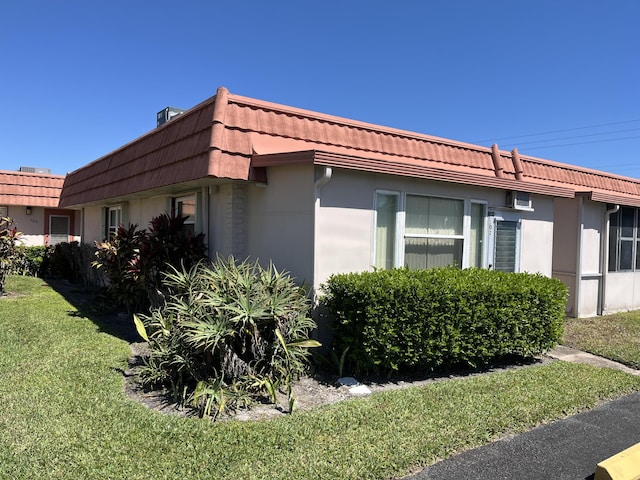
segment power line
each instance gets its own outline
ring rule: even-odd
[[[526,149],[527,151],[532,150],[542,149],[549,148],[567,146],[573,146],[578,145],[598,143],[615,141],[633,139],[640,138],[640,136],[632,136],[630,137],[625,137],[610,139],[596,140],[594,141],[580,142],[563,144],[549,145],[544,146],[532,147]]]
[[[618,125],[628,123],[640,122],[640,119],[634,119],[636,120],[631,120],[615,122],[603,124],[580,127],[570,128],[537,133],[527,134],[516,136],[497,138],[493,138],[482,140],[471,141],[470,143],[476,143],[495,142],[497,141],[513,139],[529,137],[533,136],[546,135],[571,131],[603,127],[607,126]]]
[[[559,140],[564,140],[576,138],[593,137],[593,136],[606,135],[610,134],[627,132],[640,130],[640,128],[635,128],[631,129],[627,129],[595,133],[581,135],[562,137],[552,138],[546,139],[527,142],[517,143],[509,143],[503,146],[504,147],[516,146],[547,142]]]

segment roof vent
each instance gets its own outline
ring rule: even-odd
[[[512,208],[516,210],[529,211],[533,211],[531,198],[529,193],[525,192],[515,191],[508,191],[506,195],[506,205],[508,208]]]
[[[21,166],[19,169],[20,172],[30,173],[51,174],[51,169],[47,168]]]
[[[169,121],[173,118],[183,113],[186,110],[173,107],[167,107],[157,113],[157,127],[158,127]]]

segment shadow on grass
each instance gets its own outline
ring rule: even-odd
[[[137,333],[133,321],[129,315],[118,313],[101,294],[99,290],[80,286],[61,279],[44,279],[46,284],[66,299],[77,310],[71,310],[67,313],[71,316],[88,318],[98,327],[100,332],[106,333],[130,343],[142,341]]]

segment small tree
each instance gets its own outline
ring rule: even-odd
[[[0,217],[0,294],[5,294],[5,285],[7,276],[12,269],[14,264],[20,259],[19,240],[22,234],[14,227],[12,219],[8,217]]]

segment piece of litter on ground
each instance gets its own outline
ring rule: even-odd
[[[362,395],[366,395],[371,393],[371,391],[367,386],[363,385],[358,385],[349,389],[350,394]]]
[[[355,378],[351,377],[342,377],[337,380],[338,385],[344,386],[351,387],[359,385],[359,383]]]

